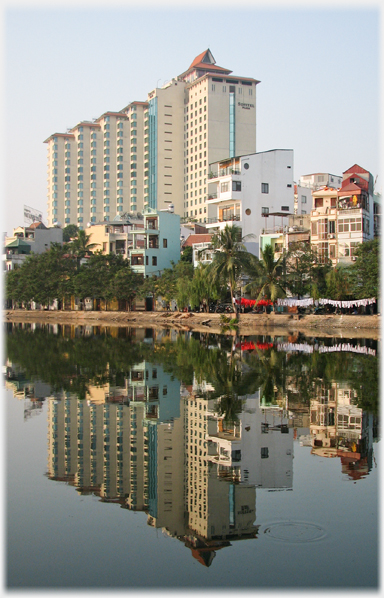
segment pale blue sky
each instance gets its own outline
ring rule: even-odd
[[[23,204],[46,211],[47,146],[42,142],[54,132],[63,132],[81,120],[97,117],[107,110],[120,110],[132,100],[145,100],[150,90],[186,70],[196,55],[209,47],[218,65],[231,69],[234,75],[251,76],[261,81],[257,88],[257,151],[286,147],[294,150],[294,180],[305,174],[324,171],[339,175],[355,163],[371,171],[375,178],[379,171],[379,12],[374,6],[330,9],[278,8],[263,10],[240,5],[236,8],[224,9],[211,5],[209,9],[146,8],[138,11],[132,7],[93,8],[50,8],[9,7],[4,14],[5,49],[4,72],[5,87],[4,116],[6,136],[4,147],[5,200],[7,208],[3,220],[3,231],[11,233],[13,227],[23,223]],[[382,189],[382,181],[378,178],[378,188]]]

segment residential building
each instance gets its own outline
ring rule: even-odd
[[[294,187],[294,213],[300,215],[309,214],[313,206],[312,203],[312,192],[309,187],[305,187],[295,184]]]
[[[209,173],[208,218],[206,225],[211,232],[224,228],[226,224],[235,224],[241,228],[246,248],[255,255],[259,256],[259,235],[265,229],[287,226],[288,222],[288,217],[294,213],[293,151],[276,149],[268,151],[241,156],[211,164]]]
[[[348,264],[356,259],[354,255],[355,248],[360,244],[373,238],[374,234],[374,212],[373,189],[373,175],[356,164],[343,173],[343,180],[340,189],[336,189],[325,187],[313,192],[314,207],[311,212],[311,244],[317,251],[319,256],[324,259],[329,258],[333,264],[344,263]]]
[[[316,190],[322,187],[326,186],[330,188],[340,188],[342,181],[342,177],[337,175],[333,175],[328,173],[315,173],[301,176],[299,180],[299,185],[302,187],[306,187],[311,189]]]
[[[260,237],[260,249],[264,250],[266,245],[271,245],[275,254],[275,259],[277,259],[285,252],[292,248],[293,245],[297,243],[304,243],[310,245],[310,234],[311,218],[310,214],[306,214],[302,215],[292,215],[288,217],[288,227],[286,225],[269,229],[264,229]]]
[[[127,259],[129,256],[129,250],[132,246],[133,238],[129,231],[135,228],[140,229],[143,233],[144,229],[144,220],[137,220],[134,222],[129,219],[117,216],[111,221],[106,221],[97,223],[86,228],[86,234],[90,236],[90,243],[95,245],[92,251],[102,251],[105,255],[110,253],[120,255]]]
[[[157,275],[165,269],[172,267],[172,262],[177,263],[180,258],[180,217],[169,210],[157,211],[147,207],[139,218],[135,219],[121,218],[117,216],[111,221],[104,221],[88,227],[85,232],[90,235],[90,243],[96,243],[94,250],[100,250],[105,254],[118,254],[129,260],[134,271],[142,274],[146,277],[153,274]]]
[[[207,232],[202,234],[192,234],[188,236],[186,240],[182,242],[182,251],[187,247],[192,247],[192,261],[195,268],[200,263],[210,263],[212,260],[212,256],[210,253],[203,251],[209,248],[211,244],[212,234],[211,232]]]
[[[177,263],[180,259],[180,216],[168,210],[159,211],[151,208],[146,208],[143,212],[143,222],[144,228],[137,228],[134,226],[130,231],[132,238],[132,247],[130,250],[130,261],[132,269],[136,272],[141,273],[146,277],[156,275],[160,275],[165,268],[172,268],[172,263]]]
[[[149,92],[146,101],[134,101],[118,112],[107,112],[91,121],[82,121],[65,133],[55,133],[45,140],[48,146],[48,223],[76,224],[83,229],[88,222],[108,221],[125,212],[141,212],[145,208],[163,210],[173,203],[176,214],[203,222],[207,215],[207,176],[209,163],[219,160],[256,151],[256,85],[260,82],[253,78],[232,76],[230,70],[217,65],[209,49],[196,57],[185,72]]]
[[[9,270],[14,269],[15,265],[21,265],[26,258],[31,253],[40,254],[50,248],[52,243],[57,243],[62,244],[63,238],[63,234],[61,228],[57,227],[52,227],[48,228],[41,222],[35,222],[26,227],[18,227],[13,230],[13,235],[5,238],[5,248],[3,256],[4,264],[4,269]]]

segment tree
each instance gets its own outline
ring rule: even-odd
[[[211,264],[201,264],[201,262],[194,272],[193,278],[189,286],[190,296],[192,306],[198,306],[205,305],[205,310],[209,311],[209,304],[211,300],[217,300],[220,295],[220,286],[217,280],[213,279],[211,273]]]
[[[356,260],[349,270],[351,274],[351,284],[353,296],[358,299],[375,297],[376,299],[379,294],[380,253],[380,246],[378,238],[359,244],[355,250]]]
[[[106,303],[113,298],[113,293],[111,281],[113,275],[110,266],[111,257],[98,252],[92,255],[86,264],[82,266],[77,272],[74,278],[74,294],[82,299],[89,297],[95,299],[104,299]]]
[[[134,272],[129,268],[125,268],[123,269],[119,269],[114,275],[112,279],[112,293],[118,301],[126,301],[128,305],[128,311],[131,311],[132,307],[132,303],[137,294],[139,288],[143,281],[143,279],[141,275]]]
[[[75,237],[69,245],[69,249],[72,255],[76,256],[77,262],[77,266],[79,269],[81,259],[91,254],[93,249],[98,245],[95,243],[90,243],[91,235],[87,235],[84,230],[78,230],[77,236]]]
[[[307,243],[303,242],[293,243],[286,257],[286,286],[294,296],[301,297],[307,295],[317,298],[324,295],[326,291],[326,277],[332,267],[332,262],[328,258],[320,257],[316,251]]]
[[[65,243],[70,242],[72,238],[77,236],[79,229],[75,224],[68,224],[63,230],[63,242]]]
[[[251,280],[245,287],[245,289],[256,295],[258,300],[265,297],[274,301],[279,297],[284,297],[286,293],[283,284],[283,263],[284,257],[282,256],[275,260],[273,249],[271,245],[266,245],[264,250],[260,250],[261,256],[260,260],[254,257],[250,261],[250,266],[246,272],[250,276]]]
[[[181,254],[181,256],[180,261],[190,263],[192,263],[193,259],[193,250],[191,246],[186,246]]]
[[[338,267],[333,269],[326,274],[326,297],[335,300],[347,300],[350,296],[350,286],[349,282],[350,278],[348,274],[349,268]]]
[[[227,224],[224,229],[217,232],[212,238],[210,250],[214,255],[210,270],[213,281],[228,284],[231,298],[231,303],[234,307],[237,319],[238,311],[234,299],[236,287],[245,269],[249,263],[249,254],[244,245],[241,235],[241,230],[237,225],[230,226]]]

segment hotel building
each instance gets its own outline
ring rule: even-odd
[[[200,222],[207,222],[208,170],[210,163],[256,152],[256,85],[260,82],[252,78],[232,76],[230,70],[218,66],[209,49],[195,58],[187,70],[160,88],[156,88],[149,93],[146,101],[133,102],[118,112],[107,112],[93,121],[82,121],[65,133],[55,133],[45,140],[48,146],[48,195],[47,218],[49,225],[57,221],[64,226],[74,224],[84,229],[88,223],[113,220],[116,215],[135,214],[146,208],[161,210],[173,205],[176,214]]]

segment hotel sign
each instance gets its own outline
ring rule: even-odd
[[[250,110],[248,109],[253,108],[255,107],[254,104],[238,102],[238,106],[242,107],[244,109]]]
[[[42,213],[39,211],[24,205],[24,221],[27,223],[32,223],[37,221],[42,222]]]

